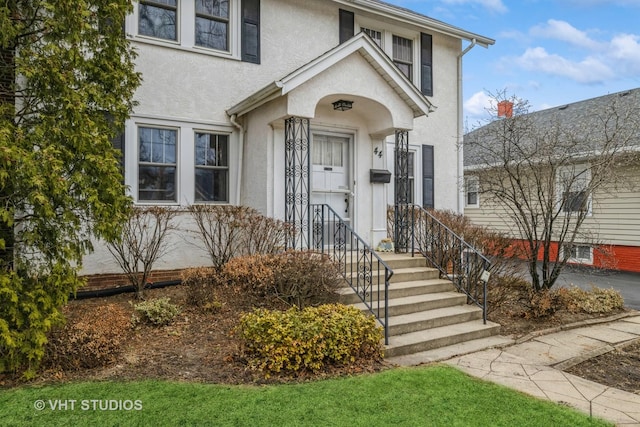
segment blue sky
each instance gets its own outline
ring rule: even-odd
[[[496,40],[495,44],[487,49],[477,46],[464,56],[464,111],[467,127],[474,127],[479,121],[488,117],[485,109],[488,104],[487,94],[506,89],[509,94],[529,101],[532,111],[539,110],[629,89],[640,87],[640,0],[461,0],[385,0],[389,3],[404,7],[455,26]]]

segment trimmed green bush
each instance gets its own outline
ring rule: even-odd
[[[177,305],[170,303],[170,298],[165,297],[150,300],[135,304],[134,308],[136,312],[134,316],[134,324],[143,321],[158,326],[169,325],[180,311],[179,307]]]
[[[244,342],[244,353],[248,360],[250,368],[262,371],[268,376],[273,373],[286,372],[296,372],[304,370],[318,371],[329,365],[349,365],[366,360],[378,360],[382,355],[382,343],[383,333],[373,316],[365,314],[354,307],[337,304],[329,304],[316,307],[308,307],[304,309],[293,308],[283,312],[263,309],[257,309],[242,316],[237,331],[238,335]]]

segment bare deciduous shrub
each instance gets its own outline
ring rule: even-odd
[[[220,308],[221,304],[216,297],[216,288],[221,285],[221,279],[218,270],[212,267],[200,267],[196,268],[191,268],[183,271],[182,276],[182,284],[185,288],[186,300],[186,304],[208,310],[215,310]]]
[[[198,237],[201,241],[209,254],[214,267],[220,268],[239,252],[242,242],[242,234],[247,223],[247,219],[250,213],[250,208],[241,206],[223,205],[190,205],[189,210],[198,228],[199,232]]]
[[[342,282],[337,266],[326,257],[318,253],[301,251],[289,251],[278,254],[256,255],[235,258],[228,262],[221,270],[223,280],[231,286],[241,288],[245,292],[252,294],[255,298],[276,297],[291,305],[295,305],[301,308],[310,305],[333,301],[337,298],[336,292]]]
[[[244,206],[216,205],[191,205],[189,210],[198,228],[198,237],[209,254],[214,267],[220,268],[234,257],[246,255],[275,253],[281,251],[283,247],[287,229],[287,225],[282,221],[264,216],[254,209]]]
[[[45,365],[66,370],[85,368],[93,368],[106,366],[116,361],[122,350],[122,344],[131,328],[129,312],[114,304],[93,307],[90,312],[83,312],[80,317],[70,318],[64,326],[52,331],[46,348]]]
[[[267,254],[271,254],[283,251],[286,236],[289,231],[290,226],[283,221],[261,215],[255,210],[249,220],[249,224],[245,227],[244,240],[242,255]]]
[[[119,239],[109,242],[107,246],[110,252],[135,289],[137,298],[142,298],[144,289],[155,262],[167,252],[166,236],[177,227],[172,223],[177,211],[164,207],[152,206],[154,207],[134,208],[128,220],[123,226],[122,233]]]
[[[491,313],[499,309],[510,302],[519,300],[523,294],[526,294],[531,285],[523,278],[516,275],[503,274],[501,275],[496,275],[492,275],[487,285],[488,295],[487,313]]]

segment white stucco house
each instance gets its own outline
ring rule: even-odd
[[[183,207],[196,203],[219,203],[251,206],[266,215],[282,219],[295,218],[299,200],[329,204],[372,246],[386,236],[386,209],[394,200],[394,175],[389,183],[372,182],[372,170],[394,172],[394,156],[399,139],[408,153],[408,201],[424,206],[463,212],[465,196],[457,188],[463,173],[463,157],[459,148],[462,137],[462,56],[475,46],[489,47],[494,40],[377,0],[135,0],[133,13],[126,20],[125,31],[138,53],[136,65],[144,80],[135,97],[138,103],[118,143],[123,151],[125,182],[135,203]],[[205,252],[176,237],[171,255],[163,258],[155,267],[166,270],[209,263]],[[119,272],[108,251],[98,246],[96,252],[86,258],[83,271],[86,275]]]

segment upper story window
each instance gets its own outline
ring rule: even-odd
[[[479,178],[476,176],[465,177],[465,207],[479,207]]]
[[[138,8],[127,19],[127,27],[129,32],[136,35],[134,39],[140,42],[161,45],[177,49],[187,49],[210,55],[227,57],[260,64],[260,0],[139,0]]]
[[[382,48],[382,33],[383,32],[363,27],[362,26],[361,31],[367,34],[378,46]]]
[[[413,80],[413,44],[412,40],[398,36],[393,35],[392,42],[393,51],[392,54],[393,61],[400,70],[409,80]]]
[[[177,27],[178,17],[177,0],[140,0],[139,5],[139,17],[138,30],[139,34],[169,40],[177,40]]]
[[[558,183],[558,194],[559,198],[558,202],[561,204],[562,212],[569,214],[576,213],[584,213],[589,214],[591,210],[591,195],[589,191],[589,187],[591,178],[589,169],[587,165],[574,165],[576,166],[565,167],[559,170],[557,175]]]
[[[197,45],[213,49],[228,51],[229,31],[229,0],[196,0],[195,6],[195,41]]]
[[[387,54],[402,73],[419,88],[425,96],[434,96],[433,65],[433,37],[429,34],[415,31],[399,26],[386,24],[363,17],[357,19],[359,31],[365,33]],[[341,25],[345,24],[343,19]]]

